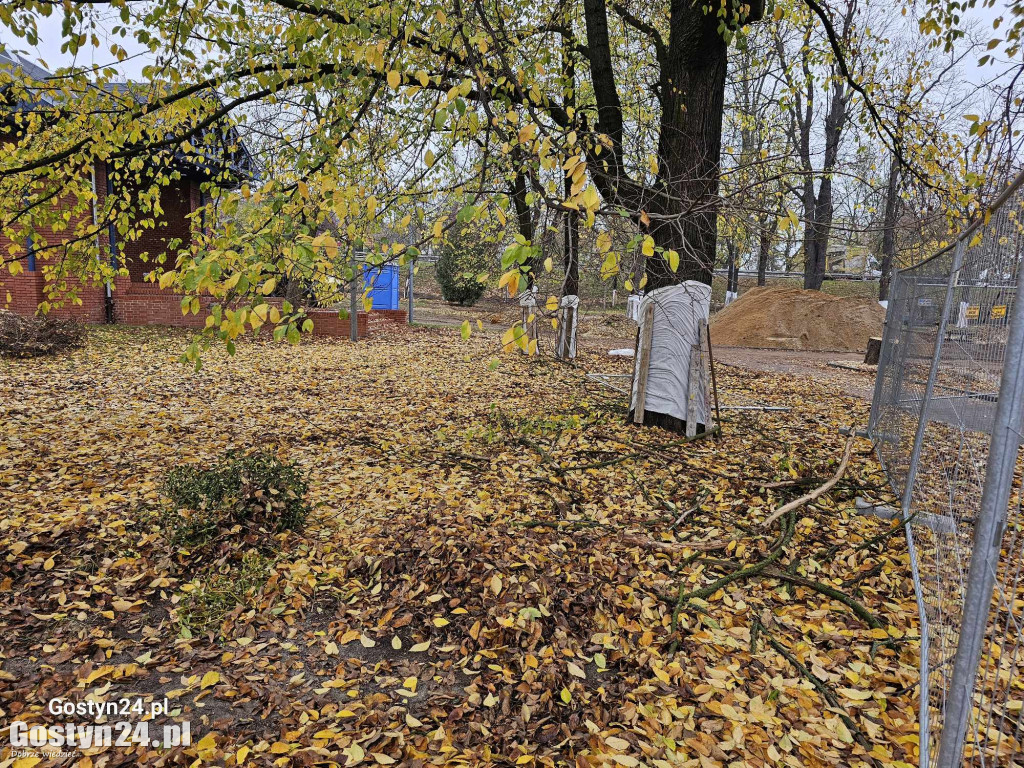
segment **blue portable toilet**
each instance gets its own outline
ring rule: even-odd
[[[399,295],[400,277],[398,264],[385,264],[378,266],[365,265],[364,282],[365,286],[369,291],[369,296],[372,300],[372,310],[399,310]]]

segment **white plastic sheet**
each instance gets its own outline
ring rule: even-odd
[[[645,411],[667,414],[685,421],[687,417],[689,367],[691,347],[699,342],[699,321],[709,317],[711,286],[695,281],[688,281],[680,285],[669,286],[649,291],[641,301],[639,313],[642,339],[648,306],[654,305],[651,350],[644,407]],[[710,416],[708,409],[706,391],[696,393],[698,423],[708,424]],[[639,371],[635,371],[630,409],[635,409]],[[706,389],[706,377],[700,375],[697,379],[702,390]],[[640,355],[638,351],[634,368],[639,368]]]
[[[626,310],[626,314],[627,318],[635,322],[639,322],[639,309],[641,297],[635,294],[633,294],[627,297]]]
[[[959,302],[958,313],[958,317],[956,323],[956,328],[967,328],[968,326],[967,312],[969,304],[965,301]]]
[[[560,359],[576,359],[576,337],[578,322],[580,299],[575,295],[565,295],[560,299],[558,352]]]

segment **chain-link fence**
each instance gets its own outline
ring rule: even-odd
[[[918,266],[899,272],[892,283],[869,431],[893,489],[901,499],[921,623],[921,676],[920,739],[922,768],[960,766],[1024,766],[1024,513],[1021,506],[1021,433],[1024,410],[1024,302],[1015,302],[1024,254],[1022,174],[983,219],[965,231],[954,244]]]

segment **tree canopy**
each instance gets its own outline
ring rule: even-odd
[[[210,332],[228,340],[269,322],[291,337],[305,325],[298,306],[276,311],[264,302],[282,280],[301,281],[326,302],[352,274],[352,251],[364,251],[373,262],[410,260],[454,227],[484,216],[506,228],[501,284],[515,293],[552,262],[537,259],[544,226],[573,216],[595,231],[602,275],[610,278],[633,253],[647,264],[636,288],[650,289],[689,279],[710,282],[720,233],[761,232],[758,252],[777,260],[779,231],[802,230],[804,270],[820,278],[834,217],[834,186],[859,175],[850,159],[853,144],[890,159],[861,164],[882,197],[915,195],[958,216],[970,215],[1019,137],[1016,69],[995,77],[989,115],[968,115],[969,132],[960,130],[956,94],[931,99],[929,85],[963,58],[964,40],[979,34],[943,3],[902,7],[917,22],[885,28],[883,8],[861,0],[780,0],[766,9],[756,2],[651,3],[623,0],[364,3],[357,0],[170,0],[160,3],[19,0],[0,9],[0,23],[20,44],[35,45],[40,18],[63,13],[62,53],[75,62],[41,75],[0,67],[7,146],[0,163],[0,228],[12,245],[2,257],[12,275],[19,271],[34,238],[55,286],[74,292],[74,277],[106,282],[121,268],[104,250],[102,234],[113,225],[121,239],[138,238],[159,212],[159,189],[180,175],[183,162],[205,170],[208,210],[190,248],[169,257],[152,253],[155,280],[186,295],[186,311],[199,312],[199,296],[212,296],[221,306]],[[1011,8],[1012,26],[989,44],[988,67],[1017,53],[1021,15]],[[99,162],[111,167],[115,191],[97,212],[89,171]],[[117,64],[137,55],[147,61],[139,83],[124,83]],[[892,61],[919,50],[896,78]],[[243,170],[232,160],[244,152],[254,161]],[[59,230],[58,243],[40,237],[46,228]],[[55,222],[50,200],[66,200]],[[632,235],[624,242],[611,235],[625,226]],[[107,65],[78,64],[109,55]]]

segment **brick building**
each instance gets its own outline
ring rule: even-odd
[[[203,299],[200,314],[181,314],[182,295],[164,290],[145,276],[158,266],[152,257],[167,252],[167,263],[173,264],[175,250],[188,250],[196,227],[204,226],[199,212],[205,205],[202,186],[226,165],[220,164],[208,169],[179,157],[173,159],[177,178],[161,188],[159,202],[162,213],[155,217],[155,227],[143,229],[140,237],[121,242],[115,226],[103,227],[96,222],[96,210],[103,210],[107,196],[125,192],[118,188],[116,165],[99,161],[87,172],[96,203],[91,213],[77,210],[75,198],[58,197],[48,203],[66,215],[52,218],[63,223],[37,235],[47,247],[37,240],[16,244],[0,232],[0,254],[23,253],[21,274],[0,273],[0,307],[22,314],[34,314],[55,288],[74,285],[77,300],[51,307],[50,313],[59,317],[73,317],[85,322],[142,325],[156,324],[198,328],[204,327],[211,298]],[[81,282],[75,274],[59,275],[60,285],[48,285],[43,265],[59,258],[78,227],[93,225],[102,255],[123,272],[106,285]],[[306,310],[314,322],[315,335],[347,336],[350,331],[349,321],[332,310]],[[33,81],[44,81],[51,74],[21,57],[0,52],[0,68],[26,73]],[[239,179],[253,172],[253,162],[236,134],[222,144],[243,148],[221,159],[234,169]],[[359,336],[367,335],[368,319],[363,312],[358,315]],[[120,96],[130,92],[131,84],[114,87]],[[4,104],[0,98],[0,109],[22,109],[26,105]],[[46,95],[37,97],[45,107]],[[0,113],[0,132],[5,121]],[[280,305],[280,299],[267,301]]]

